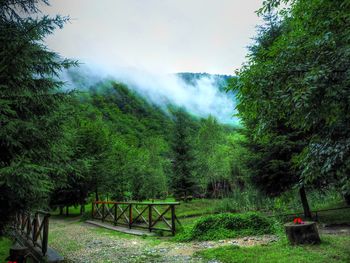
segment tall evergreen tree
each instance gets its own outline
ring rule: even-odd
[[[61,69],[68,67],[75,63],[69,60],[61,59],[56,53],[49,51],[43,43],[44,37],[52,33],[55,28],[61,28],[68,19],[60,16],[52,18],[47,17],[37,18],[39,11],[38,7],[40,3],[49,4],[46,0],[42,1],[32,0],[15,1],[11,0],[1,0],[0,5],[0,110],[0,219],[0,231],[10,215],[19,210],[30,208],[41,205],[46,198],[52,187],[56,174],[52,167],[58,160],[50,151],[55,143],[55,139],[60,136],[60,125],[62,118],[57,110],[67,95],[60,92],[61,82],[55,79]]]
[[[173,168],[172,187],[174,191],[175,196],[183,198],[186,200],[188,196],[193,194],[196,188],[196,184],[194,178],[194,160],[192,144],[191,131],[191,123],[189,119],[188,120],[189,116],[182,108],[174,113],[175,117],[175,128],[174,132],[173,153],[174,153]]]

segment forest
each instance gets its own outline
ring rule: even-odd
[[[179,215],[183,217],[184,230],[173,240],[180,242],[196,240],[214,240],[258,234],[273,234],[284,236],[279,216],[274,224],[264,216],[285,213],[299,213],[305,220],[313,218],[315,209],[350,206],[350,0],[266,0],[257,12],[264,20],[248,50],[247,59],[240,69],[230,75],[215,75],[207,73],[177,73],[176,77],[193,87],[199,79],[213,78],[218,91],[234,101],[239,122],[230,124],[220,122],[215,115],[199,116],[184,107],[167,101],[157,104],[126,83],[112,78],[103,77],[93,83],[81,68],[80,61],[63,58],[46,46],[44,39],[69,22],[69,16],[38,16],[41,4],[49,4],[45,1],[27,0],[23,1],[1,0],[0,5],[0,55],[0,236],[6,236],[14,214],[20,211],[42,209],[62,216],[64,209],[78,210],[83,219],[92,213],[88,206],[94,201],[180,201]],[[327,242],[318,249],[306,248],[294,255],[299,262],[347,262],[350,258],[346,251],[349,241],[349,233],[344,237],[323,237]],[[240,258],[226,247],[205,250],[196,255],[202,259],[224,262],[258,262],[250,258]],[[282,260],[291,250],[284,240],[276,246],[267,246],[266,251],[272,255],[278,254],[279,260],[262,262],[287,262]],[[327,214],[325,223],[341,223],[348,226],[350,218],[349,209],[342,214]],[[246,222],[248,230],[238,230],[243,224],[239,220]],[[306,259],[310,249],[315,253],[314,258]],[[322,257],[322,251],[328,249],[330,254]],[[146,262],[166,262],[148,258]],[[248,250],[238,255],[256,253]],[[71,82],[68,89],[66,83],[67,76]],[[230,228],[233,223],[236,227],[233,233]],[[325,247],[334,243],[340,247]]]

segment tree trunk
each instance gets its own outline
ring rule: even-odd
[[[317,227],[315,222],[303,222],[305,223],[301,224],[288,223],[284,225],[286,234],[290,243],[293,245],[306,244],[316,244],[320,243],[320,238],[318,232]]]
[[[345,194],[344,197],[345,201],[347,205],[350,205],[350,194]]]
[[[85,205],[83,204],[81,204],[80,211],[80,215],[82,215],[85,211]]]
[[[10,252],[9,261],[7,262],[26,262],[26,257],[28,256],[29,252],[29,248],[21,245],[16,241],[16,243],[11,246],[10,249],[9,254]]]
[[[311,213],[308,202],[304,186],[302,186],[299,190],[301,201],[303,206],[304,214],[305,218],[311,219]]]
[[[95,197],[96,201],[99,201],[98,189],[96,186],[95,193]]]
[[[66,206],[66,216],[70,215],[69,214],[69,206]]]
[[[59,215],[63,215],[63,206],[60,206],[59,209]]]

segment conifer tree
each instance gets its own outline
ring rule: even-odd
[[[57,159],[50,151],[60,133],[59,127],[62,120],[58,110],[67,95],[59,90],[63,83],[56,79],[61,69],[69,67],[76,62],[60,58],[58,54],[49,50],[43,42],[45,37],[53,32],[56,27],[61,28],[68,19],[60,16],[52,18],[45,16],[39,18],[40,13],[39,4],[48,4],[48,1],[26,0],[19,1],[9,0],[1,0],[0,5],[0,126],[0,207],[1,228],[11,215],[20,209],[26,209],[41,205],[49,193],[54,181],[58,179],[53,167]]]
[[[193,155],[192,142],[190,137],[191,131],[190,121],[188,120],[188,116],[184,110],[180,110],[175,113],[175,125],[173,149],[174,154],[173,167],[173,171],[172,186],[176,197],[180,197],[186,200],[188,196],[193,194],[196,186],[193,174],[194,170],[194,159]]]

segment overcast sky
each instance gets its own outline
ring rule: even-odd
[[[239,68],[244,61],[247,51],[246,47],[252,42],[251,38],[255,35],[256,25],[262,22],[254,12],[262,5],[262,0],[102,0],[51,0],[51,7],[45,7],[43,11],[47,14],[53,14],[70,15],[71,21],[62,30],[58,30],[51,36],[47,40],[49,47],[66,57],[79,59],[83,63],[104,68],[111,68],[124,67],[130,69],[134,68],[151,72],[165,73],[184,72],[203,72],[225,74],[233,74],[235,69]]]

